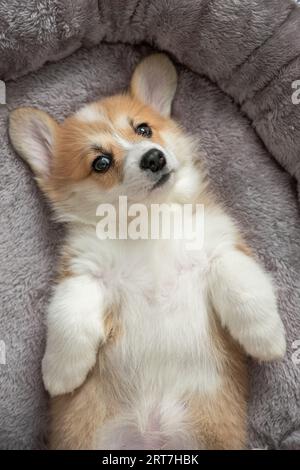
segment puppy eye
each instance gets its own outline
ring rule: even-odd
[[[152,135],[152,130],[150,126],[146,123],[141,123],[135,128],[135,132],[139,135],[140,135],[144,137],[150,138]]]
[[[102,173],[106,172],[110,167],[112,163],[112,156],[110,155],[100,155],[93,161],[92,166],[92,167],[95,172]]]

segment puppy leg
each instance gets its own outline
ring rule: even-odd
[[[274,291],[270,278],[252,258],[239,250],[232,250],[221,255],[212,262],[211,270],[209,276],[209,290],[212,303],[224,327],[227,327],[232,336],[241,344],[249,355],[261,360],[270,360],[282,357],[285,352],[285,334],[282,322],[278,313]]]
[[[45,354],[42,363],[43,380],[46,388],[52,396],[71,392],[83,383],[89,371],[94,365],[96,361],[96,355],[100,344],[105,338],[104,315],[106,311],[104,296],[104,286],[97,280],[86,275],[65,278],[57,287],[48,310],[47,325],[47,341]]]

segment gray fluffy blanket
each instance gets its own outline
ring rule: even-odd
[[[173,115],[189,130],[198,135],[207,154],[207,165],[216,192],[240,224],[247,240],[276,281],[281,314],[288,333],[288,350],[284,361],[271,364],[249,363],[251,382],[251,397],[249,405],[249,446],[253,448],[285,449],[300,448],[300,218],[297,186],[300,180],[300,104],[293,83],[300,78],[300,9],[293,0],[67,0],[26,0],[0,0],[0,79],[6,80],[7,106],[0,106],[0,263],[1,277],[0,300],[0,449],[43,448],[47,422],[47,399],[41,382],[40,363],[44,346],[44,314],[55,267],[55,259],[63,228],[52,223],[49,210],[33,181],[29,171],[12,150],[7,136],[7,119],[9,110],[26,105],[38,107],[61,119],[85,103],[125,88],[133,68],[139,59],[153,48],[167,51],[178,65],[179,85]]]

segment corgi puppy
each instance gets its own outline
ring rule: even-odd
[[[277,308],[272,281],[244,243],[236,225],[212,196],[195,141],[170,116],[177,80],[176,69],[164,54],[154,54],[143,60],[134,71],[128,92],[88,104],[60,124],[44,112],[29,108],[17,109],[10,114],[9,133],[14,148],[32,169],[39,186],[50,202],[58,219],[67,224],[67,235],[62,249],[58,277],[47,312],[47,341],[42,366],[44,384],[51,397],[51,419],[49,447],[53,449],[243,449],[246,444],[247,377],[245,359],[249,355],[259,360],[273,360],[283,357],[285,350],[285,333]],[[100,204],[114,208],[117,220],[124,216],[118,200],[126,196],[128,205],[141,204],[148,210],[155,204],[170,204],[177,208],[188,204],[193,207],[190,217],[194,222],[197,203],[204,206],[202,237],[194,237],[192,249],[186,244],[188,237],[177,238],[99,237],[97,209]],[[125,220],[133,220],[129,211]]]

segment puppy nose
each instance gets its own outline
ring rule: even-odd
[[[150,169],[153,173],[157,172],[163,168],[166,164],[166,159],[163,153],[159,150],[155,148],[153,148],[149,150],[142,156],[140,163],[140,168],[144,170],[146,170]]]

